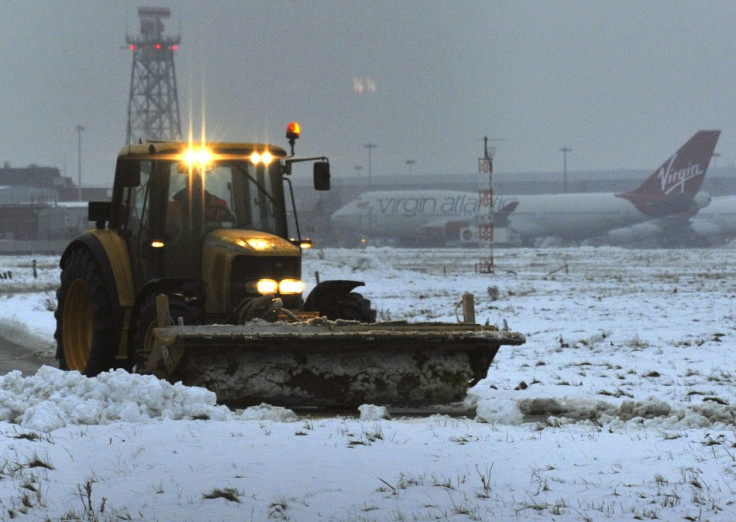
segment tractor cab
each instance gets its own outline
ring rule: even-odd
[[[96,222],[97,230],[108,230],[124,242],[129,259],[132,289],[135,299],[134,312],[155,294],[177,294],[213,320],[232,321],[249,302],[271,294],[289,307],[302,307],[301,251],[312,243],[300,235],[293,189],[290,179],[293,163],[313,162],[315,190],[330,190],[330,162],[324,157],[295,157],[294,144],[299,135],[299,125],[293,122],[286,130],[292,154],[281,148],[261,143],[223,143],[152,142],[125,146],[118,155],[112,202],[90,202],[89,219]],[[290,237],[287,215],[292,216],[296,237]],[[287,193],[284,184],[289,184],[291,212],[287,214]],[[318,295],[334,295],[321,289]],[[341,292],[348,286],[338,285]]]
[[[142,154],[135,152],[119,155],[113,202],[113,225],[125,239],[138,267],[133,268],[139,284],[159,278],[198,279],[206,236],[213,230],[223,229],[248,231],[288,238],[282,166],[278,160],[286,155],[282,149],[263,150],[265,146],[210,144],[206,147],[191,147],[187,144],[151,144]]]

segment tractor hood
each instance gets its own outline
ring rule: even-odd
[[[202,271],[201,275],[206,295],[206,311],[211,314],[230,313],[242,299],[251,295],[246,290],[251,282],[264,278],[280,281],[285,278],[299,279],[301,272],[301,253],[299,248],[287,240],[278,236],[259,231],[232,229],[216,229],[206,234],[202,254]]]
[[[216,229],[206,235],[204,248],[205,252],[211,250],[218,251],[222,254],[229,252],[239,255],[266,256],[300,256],[300,249],[289,241],[278,236],[261,231],[230,229]]]

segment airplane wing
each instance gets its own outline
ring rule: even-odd
[[[518,200],[513,200],[506,204],[502,204],[501,208],[495,211],[494,212],[494,224],[500,227],[504,227],[508,226],[509,221],[509,217],[514,211],[517,208],[519,203]]]
[[[451,233],[459,231],[460,229],[468,226],[477,221],[477,218],[470,219],[456,218],[439,218],[424,224],[420,227],[420,232],[425,233],[431,231],[442,231],[445,233]],[[507,203],[501,202],[501,206],[498,210],[494,211],[494,225],[500,228],[508,225],[509,217],[517,207],[519,203],[516,199]]]
[[[428,233],[434,231],[445,233],[443,232],[454,229],[458,229],[468,226],[470,223],[470,219],[444,218],[440,218],[421,225],[418,230],[422,233]]]

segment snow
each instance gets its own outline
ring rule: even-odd
[[[474,293],[478,322],[504,325],[527,336],[526,345],[501,347],[487,378],[469,391],[467,403],[476,407],[475,419],[435,415],[423,418],[391,417],[383,405],[364,405],[351,416],[310,416],[267,405],[235,411],[219,405],[211,392],[114,370],[90,379],[46,366],[26,377],[16,370],[0,377],[0,518],[28,520],[265,520],[618,520],[625,519],[736,520],[736,370],[732,250],[632,250],[587,247],[574,249],[496,249],[496,274],[475,274],[474,265],[485,252],[476,250],[330,249],[308,251],[303,272],[306,280],[360,279],[381,320],[456,321],[463,292]],[[59,274],[57,258],[38,256],[38,278],[32,276],[32,257],[0,257],[0,273],[12,271],[13,279],[0,279],[0,334],[38,354],[53,355],[53,307]]]

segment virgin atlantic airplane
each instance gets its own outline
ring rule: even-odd
[[[531,243],[535,238],[554,237],[576,241],[604,234],[608,231],[670,216],[692,216],[710,203],[710,196],[700,190],[721,130],[700,130],[683,145],[646,179],[638,188],[622,194],[608,193],[575,193],[509,196],[498,196],[494,203],[494,221],[519,235],[525,243]],[[334,213],[331,218],[334,225],[354,230],[358,234],[409,239],[425,236],[429,230],[434,234],[456,232],[464,222],[468,226],[479,213],[479,195],[471,192],[415,191],[381,191],[364,193]]]

